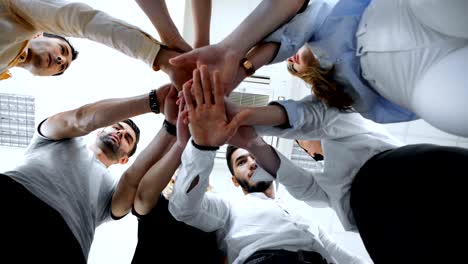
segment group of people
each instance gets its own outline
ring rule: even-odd
[[[136,27],[82,3],[57,0],[0,0],[0,79],[12,78],[8,69],[22,67],[39,76],[62,75],[79,54],[66,37],[86,38],[109,46],[146,63],[155,71],[163,70],[173,82],[139,96],[103,100],[53,115],[40,122],[20,166],[0,175],[0,193],[6,206],[2,220],[3,257],[15,263],[86,263],[96,227],[112,219],[117,220],[131,213],[139,219],[138,242],[132,263],[367,263],[334,242],[320,226],[297,215],[276,197],[275,184],[282,183],[293,197],[312,206],[327,206],[335,210],[345,229],[359,233],[374,263],[450,263],[464,259],[462,247],[454,240],[464,232],[462,171],[468,160],[468,149],[427,144],[404,145],[387,133],[378,123],[403,122],[420,118],[449,133],[468,137],[468,113],[463,104],[468,97],[468,83],[464,73],[468,60],[468,2],[464,0],[443,1],[429,0],[339,0],[335,5],[323,0],[265,0],[231,33],[219,43],[210,45],[211,0],[192,0],[196,38],[193,47],[184,40],[172,21],[163,0],[136,0],[160,34],[162,43]],[[311,86],[311,95],[299,100],[274,101],[263,107],[244,107],[230,102],[226,96],[245,78],[264,65],[287,60],[288,71]],[[307,171],[297,166],[262,139],[263,134],[293,139],[302,144],[311,140],[321,147],[309,153],[324,162],[321,170]],[[130,118],[149,112],[165,114],[163,126],[116,183],[107,168],[114,164],[126,164],[136,151],[141,131]],[[217,148],[228,143],[226,159],[234,186],[241,188],[245,196],[235,201],[207,190]],[[82,137],[99,128],[93,145],[86,145]]]

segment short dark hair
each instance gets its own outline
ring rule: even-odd
[[[230,171],[233,176],[235,175],[234,172],[232,161],[232,156],[234,152],[239,148],[237,147],[232,145],[228,145],[226,153],[226,157],[227,165]]]
[[[136,124],[135,123],[135,122],[130,119],[125,119],[127,120],[123,120],[122,122],[127,124],[128,125],[134,130],[136,137],[134,147],[129,151],[128,156],[129,157],[130,157],[136,152],[138,141],[139,143],[140,135],[140,130]]]
[[[62,36],[50,33],[48,33],[44,32],[43,35],[45,37],[51,38],[55,38],[60,39],[64,41],[70,46],[72,57],[72,61],[74,61],[77,57],[79,53],[71,44],[69,41],[69,40]],[[61,72],[59,73],[53,75],[56,76],[63,74],[63,72]]]

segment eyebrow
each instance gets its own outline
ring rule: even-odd
[[[246,154],[242,155],[236,158],[235,163],[236,165],[237,163],[237,162],[244,158],[246,158],[252,155],[250,154]]]
[[[63,55],[68,56],[70,53],[68,46],[69,47],[68,45],[60,44],[60,46],[64,48],[65,51]],[[70,63],[67,59],[67,63],[66,63],[64,68],[62,72],[65,72],[68,68],[70,64]]]
[[[130,138],[132,140],[129,140],[129,142],[131,145],[134,141],[134,138],[133,137],[130,133],[126,133]],[[116,123],[116,124],[119,128],[120,129],[126,130],[125,129],[120,123]]]

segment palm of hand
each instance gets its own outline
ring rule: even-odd
[[[197,144],[207,146],[219,146],[224,144],[232,135],[232,131],[228,127],[228,122],[225,115],[225,111],[214,105],[203,105],[201,106],[197,106],[197,110],[189,114],[189,118],[190,122],[189,126],[191,134],[193,135],[195,140]]]

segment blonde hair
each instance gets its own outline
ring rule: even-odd
[[[334,66],[331,69],[327,70],[321,68],[319,62],[316,60],[311,60],[307,66],[305,71],[300,73],[294,70],[291,63],[288,63],[287,66],[288,71],[293,75],[301,79],[308,84],[311,88],[314,94],[321,100],[325,102],[328,106],[337,108],[341,111],[351,111],[352,107],[353,99],[342,88],[334,79],[333,77],[335,69]]]

